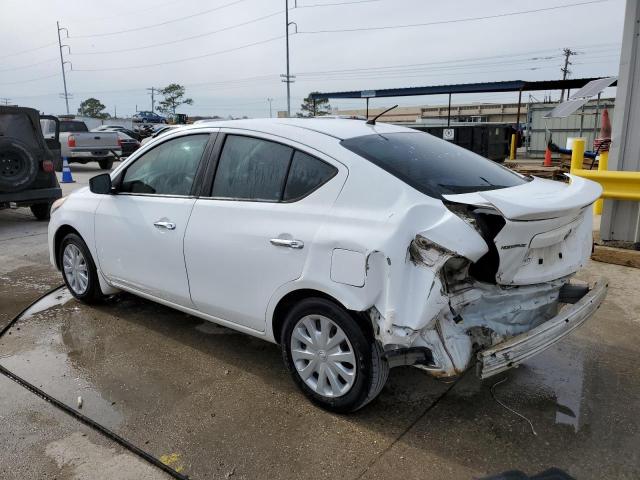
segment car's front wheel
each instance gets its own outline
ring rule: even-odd
[[[346,310],[332,301],[322,298],[308,298],[300,302],[290,310],[285,320],[281,340],[283,358],[296,384],[313,402],[326,409],[340,413],[351,412],[363,407],[379,394],[386,381],[388,374],[388,365],[382,354],[382,350],[377,342],[363,330],[356,319]]]
[[[104,298],[100,288],[98,276],[96,268],[87,246],[80,236],[74,233],[69,233],[62,240],[58,253],[59,264],[61,268],[64,280],[67,287],[73,296],[79,300],[88,303],[94,303]]]

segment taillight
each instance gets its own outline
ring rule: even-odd
[[[122,147],[122,141],[118,136],[117,143],[118,141],[118,146],[121,147]]]
[[[73,135],[69,135],[67,140],[68,146],[69,147],[76,147],[76,140],[74,136]]]
[[[54,165],[52,161],[50,160],[43,160],[42,163],[42,170],[45,172],[49,173],[54,172]]]

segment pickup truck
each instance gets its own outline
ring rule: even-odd
[[[110,170],[112,167],[114,159],[119,158],[122,152],[119,138],[117,132],[90,132],[84,122],[75,120],[60,119],[60,132],[61,156],[67,158],[68,163],[80,163],[85,164],[92,161],[97,161],[101,169]]]

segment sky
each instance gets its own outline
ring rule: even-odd
[[[102,101],[110,114],[126,115],[151,108],[150,87],[162,88],[170,83],[183,84],[194,104],[181,106],[177,111],[191,115],[269,117],[269,97],[273,113],[286,109],[286,85],[279,76],[286,72],[285,24],[285,0],[109,0],[0,0],[0,102],[29,106],[49,114],[65,114],[65,107],[56,22],[60,22],[67,80],[71,113],[75,113],[81,101],[92,96]],[[289,0],[290,74],[297,76],[291,86],[291,110],[294,115],[307,93],[492,81],[560,79],[564,47],[577,52],[571,59],[570,78],[617,75],[624,16],[625,0],[480,0]],[[445,97],[372,98],[370,106],[444,104]],[[517,101],[516,94],[455,95],[453,103]],[[363,108],[364,100],[332,100],[331,106],[341,108]],[[540,100],[546,92],[534,93]]]

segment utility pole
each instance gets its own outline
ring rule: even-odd
[[[159,90],[154,87],[150,87],[152,88],[147,88],[146,90],[150,91],[151,99],[151,111],[154,112],[155,110],[155,92]]]
[[[275,99],[271,98],[267,98],[267,100],[269,104],[269,117],[272,118],[272,101]]]
[[[563,73],[562,81],[564,81],[571,72],[568,67],[572,64],[570,61],[570,57],[577,54],[577,52],[573,51],[569,48],[564,48],[563,53],[565,57],[564,67],[560,69]],[[565,90],[563,87],[561,94],[560,102],[564,101]]]
[[[4,104],[5,105],[9,105],[9,103],[11,100],[10,98],[2,97],[0,98],[0,102]]]
[[[283,79],[281,80],[287,84],[287,117],[291,117],[290,94],[290,84],[294,82],[295,76],[290,75],[290,65],[289,42],[289,29],[290,25],[295,25],[297,30],[297,24],[294,22],[289,22],[289,0],[285,0],[285,16],[286,38],[286,74],[280,75]],[[294,9],[297,5],[294,0]]]
[[[114,118],[117,118],[117,106],[114,105]]]
[[[59,49],[61,65],[63,81],[64,88],[64,92],[63,96],[65,100],[66,106],[66,112],[68,116],[70,114],[69,103],[69,95],[67,89],[66,77],[65,66],[64,68],[65,63],[71,63],[65,61],[63,57],[63,47],[67,47],[70,51],[70,46],[61,44],[61,37],[60,33],[63,29],[66,33],[68,39],[68,31],[65,27],[61,28],[57,20],[57,30],[59,45]]]

